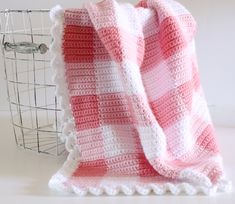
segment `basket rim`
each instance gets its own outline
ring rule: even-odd
[[[0,10],[0,13],[25,13],[40,12],[48,12],[51,10],[49,9],[7,9],[3,10]]]

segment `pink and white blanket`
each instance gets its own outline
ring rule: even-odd
[[[135,5],[128,3],[120,3],[114,0],[104,0],[97,3],[86,2],[83,8],[64,10],[58,6],[52,9],[50,13],[54,25],[52,30],[53,42],[51,48],[53,55],[52,66],[55,70],[55,81],[57,85],[57,94],[60,98],[62,113],[62,137],[65,141],[69,155],[63,166],[50,180],[49,186],[60,191],[73,192],[79,195],[93,194],[98,195],[105,193],[109,195],[115,195],[121,192],[130,196],[136,192],[144,195],[152,192],[156,194],[163,194],[167,192],[178,194],[182,192],[191,195],[199,192],[210,194],[218,190],[225,191],[230,190],[230,183],[225,180],[222,160],[216,140],[214,128],[209,114],[205,97],[200,81],[194,43],[196,23],[191,14],[180,4],[172,0],[141,0]]]

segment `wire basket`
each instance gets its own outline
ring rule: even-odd
[[[60,155],[65,151],[63,142],[60,141],[59,136],[61,131],[58,119],[60,113],[60,109],[55,94],[55,86],[52,81],[53,70],[50,65],[50,54],[48,51],[52,38],[50,34],[50,27],[49,10],[6,10],[0,11],[1,19],[0,25],[1,27],[0,31],[2,46],[2,53],[6,82],[9,106],[16,144],[21,147],[41,153],[53,155]]]

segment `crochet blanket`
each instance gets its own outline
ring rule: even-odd
[[[180,4],[171,0],[141,0],[135,5],[128,3],[120,3],[114,0],[104,0],[98,3],[86,2],[83,8],[69,9],[64,10],[59,6],[52,9],[50,13],[54,25],[52,29],[53,42],[51,48],[53,56],[52,65],[55,71],[56,93],[60,100],[62,111],[62,132],[61,139],[65,140],[69,155],[62,168],[50,179],[49,186],[60,191],[73,192],[79,195],[85,195],[89,193],[96,195],[106,194],[115,195],[121,192],[129,196],[136,192],[143,195],[151,193],[162,194],[169,192],[174,194],[185,193],[191,195],[199,192],[210,194],[218,190],[225,191],[230,190],[230,183],[225,180],[222,160],[216,140],[215,132],[200,81],[194,42],[196,23],[191,14]]]

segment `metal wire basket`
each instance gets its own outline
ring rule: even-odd
[[[9,106],[16,144],[22,148],[52,155],[60,155],[65,151],[63,142],[59,140],[60,126],[58,119],[60,113],[60,109],[55,94],[55,86],[52,81],[53,70],[50,66],[50,54],[48,48],[52,40],[50,33],[50,27],[49,10],[6,10],[0,12],[0,24],[1,28],[0,31],[2,47],[2,53],[6,82]]]

